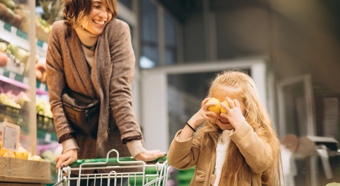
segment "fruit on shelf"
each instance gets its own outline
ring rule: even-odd
[[[38,114],[41,115],[51,118],[53,117],[51,110],[50,104],[49,104],[48,100],[45,99],[38,96],[36,96],[36,109]]]
[[[4,156],[4,153],[5,155],[8,151],[9,153],[9,151],[5,149],[1,149],[0,152],[0,156]]]
[[[38,161],[42,161],[42,158],[40,156],[36,155],[33,156],[28,158],[30,160]]]
[[[30,53],[26,51],[25,50],[20,48],[17,46],[10,43],[7,46],[7,47],[13,56],[21,62],[21,63],[26,64],[30,56]]]
[[[15,21],[11,24],[14,26],[24,31],[24,32],[28,32],[29,20],[29,12],[27,7],[18,5],[20,6],[18,6],[16,7],[13,12],[18,16],[15,16]]]
[[[8,62],[8,58],[6,54],[2,52],[0,52],[0,66],[6,66]]]
[[[47,75],[46,70],[46,60],[43,58],[41,58],[41,60],[40,58],[36,64],[36,79],[37,79],[42,82],[46,82]]]
[[[44,12],[41,16],[42,20],[46,20],[46,24],[51,25],[56,21],[63,19],[63,13],[62,15],[63,5],[64,5],[63,1],[59,0],[52,1],[48,0],[40,0],[39,3],[39,4],[42,8]]]
[[[21,146],[19,147],[17,152],[14,152],[15,158],[24,159],[28,159],[28,153],[26,149],[25,149]]]
[[[12,0],[0,0],[1,4],[2,3],[12,10],[14,10],[14,9],[16,5]]]
[[[56,154],[50,150],[45,150],[41,155],[44,160],[52,162],[55,162],[58,155],[59,154]]]
[[[15,14],[15,19],[13,23],[11,24],[14,26],[18,28],[20,28],[23,20],[21,16],[19,14]]]
[[[4,157],[8,157],[15,158],[15,156],[13,152],[9,151],[7,152],[2,156]]]
[[[5,4],[1,3],[0,4],[0,19],[10,24],[12,24],[15,20],[15,14],[12,9],[11,9],[7,7],[6,6]]]
[[[6,105],[16,108],[20,109],[21,107],[20,105],[16,103],[15,98],[13,98],[10,92],[10,90],[8,93],[4,94],[5,93],[0,93],[0,103],[4,105]]]
[[[25,92],[22,91],[16,96],[15,101],[15,102],[21,106],[22,107],[24,106],[25,102],[30,102],[30,100],[28,96]]]
[[[219,115],[221,111],[221,107],[220,102],[219,100],[215,98],[211,98],[207,103],[217,103],[215,104],[217,105],[208,107],[208,110],[211,111],[212,111]]]
[[[2,156],[8,152],[10,151],[7,150],[2,148],[2,142],[0,139],[0,156]]]
[[[0,42],[0,51],[1,51],[5,52],[7,49],[7,43],[3,42]]]

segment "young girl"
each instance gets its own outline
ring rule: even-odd
[[[177,133],[170,147],[168,154],[168,160],[170,165],[178,169],[186,169],[193,166],[196,166],[195,172],[190,184],[194,186],[198,185],[231,186],[274,186],[280,183],[279,169],[280,159],[280,153],[279,142],[273,129],[269,116],[262,104],[257,90],[253,81],[247,74],[236,71],[228,71],[218,75],[212,83],[208,96],[216,98],[221,102],[220,105],[225,111],[219,114],[208,110],[209,107],[217,105],[207,101],[211,98],[204,99],[200,110],[190,118],[185,127]],[[193,137],[196,128],[205,122],[205,124],[198,130],[196,135]],[[228,101],[229,107],[223,103],[224,99]]]
[[[117,0],[65,0],[63,13],[66,20],[54,22],[50,35],[47,56],[47,83],[49,90],[51,109],[58,138],[63,147],[62,155],[56,159],[57,169],[63,165],[66,166],[80,158],[81,159],[104,158],[109,150],[114,149],[118,150],[121,156],[132,156],[138,160],[149,161],[164,156],[159,150],[149,151],[144,148],[142,140],[142,134],[133,112],[131,85],[134,73],[135,59],[132,47],[129,27],[126,23],[115,18],[117,14]],[[93,139],[75,128],[67,120],[61,99],[62,93],[66,87],[77,93],[87,97],[100,100],[100,105],[97,138]]]

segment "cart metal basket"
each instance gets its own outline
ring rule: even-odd
[[[81,186],[85,185],[88,186],[134,186],[167,186],[168,176],[170,167],[166,159],[166,156],[151,162],[137,161],[130,157],[119,157],[119,152],[113,148],[107,154],[107,158],[97,159],[91,159],[79,160],[67,167],[60,168],[58,172],[58,182],[54,186],[69,186],[72,181],[72,185]],[[109,158],[109,156],[112,152],[116,152],[117,158]],[[109,170],[108,173],[99,173],[94,170]],[[78,176],[70,173],[75,171],[78,171]],[[91,172],[93,173],[86,173]]]

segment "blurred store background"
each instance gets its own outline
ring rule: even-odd
[[[199,108],[202,100],[206,97],[210,81],[217,73],[227,69],[240,69],[248,72],[253,78],[273,121],[275,129],[282,143],[282,159],[286,185],[290,186],[301,185],[322,186],[332,182],[340,182],[340,153],[339,149],[340,131],[340,20],[340,0],[240,0],[236,1],[226,0],[118,0],[118,19],[122,19],[130,25],[133,45],[136,57],[136,70],[133,84],[134,104],[135,113],[143,131],[147,148],[167,151],[174,135]],[[55,158],[61,151],[55,133],[48,102],[48,89],[46,85],[45,60],[49,33],[54,21],[62,19],[62,0],[38,0],[34,2],[29,0],[0,0],[0,122],[8,121],[19,125],[29,139],[21,145],[34,155],[38,155],[54,164]],[[186,171],[172,170],[170,185],[188,185],[193,173],[191,169]],[[56,170],[51,168],[52,179],[55,181]],[[27,140],[23,134],[22,140]]]

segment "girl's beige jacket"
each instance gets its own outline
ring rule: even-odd
[[[194,137],[182,142],[176,140],[181,131],[179,131],[172,142],[168,154],[168,161],[170,165],[178,169],[186,169],[196,165],[195,172],[190,184],[190,186],[209,186],[214,184],[216,176],[214,173],[216,157],[216,147],[219,133],[209,133],[206,138],[201,141]],[[273,159],[271,156],[271,148],[264,143],[258,136],[250,125],[245,122],[235,131],[232,131],[230,135],[231,140],[236,144],[247,163],[246,168],[247,171],[245,176],[245,180],[241,180],[237,186],[261,186],[261,181],[254,176],[254,173],[261,173],[273,164]],[[220,186],[224,184],[220,182]]]

